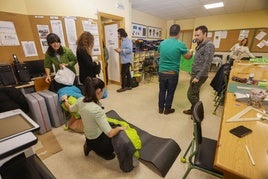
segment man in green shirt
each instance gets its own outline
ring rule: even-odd
[[[176,89],[178,82],[179,77],[180,61],[181,55],[183,55],[186,59],[190,59],[192,56],[192,51],[188,52],[188,51],[185,45],[182,41],[178,40],[180,30],[180,26],[177,24],[173,24],[170,28],[169,34],[169,38],[161,42],[158,48],[158,52],[160,53],[159,66],[159,98],[158,102],[159,112],[161,114],[164,112],[165,115],[176,112],[174,111],[176,110],[172,108],[172,104],[174,96],[174,93]]]

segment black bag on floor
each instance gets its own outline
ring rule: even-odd
[[[140,85],[139,84],[139,83],[135,77],[133,77],[132,80],[132,88],[134,88]]]

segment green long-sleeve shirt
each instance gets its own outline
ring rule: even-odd
[[[73,52],[68,48],[67,47],[63,47],[64,54],[60,55],[60,60],[55,56],[51,56],[46,53],[45,56],[44,64],[44,68],[48,68],[50,69],[52,68],[52,64],[54,64],[56,69],[54,70],[58,71],[60,68],[59,64],[65,63],[69,65],[67,67],[75,73],[76,73],[74,66],[77,62],[77,59]]]

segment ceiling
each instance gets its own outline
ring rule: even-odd
[[[132,5],[133,9],[140,11],[165,20],[176,20],[189,19],[208,16],[219,15],[225,14],[240,13],[259,10],[268,10],[268,0],[129,0]],[[220,8],[213,9],[207,10],[202,5],[213,3],[220,2],[222,1],[224,3],[224,7]]]

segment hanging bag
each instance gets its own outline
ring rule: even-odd
[[[73,85],[75,78],[75,73],[71,71],[71,70],[66,67],[62,67],[64,68],[58,70],[54,78],[56,82],[66,85]]]

